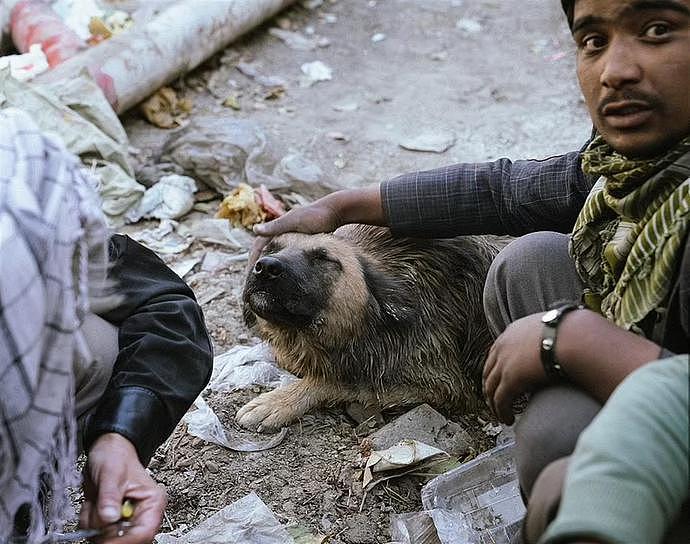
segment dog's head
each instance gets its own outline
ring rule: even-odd
[[[371,326],[373,319],[399,322],[410,318],[414,311],[410,303],[410,289],[397,279],[380,271],[364,251],[349,239],[330,234],[307,235],[291,233],[277,237],[267,246],[248,275],[243,295],[245,321],[251,326],[256,323],[256,317],[273,326],[290,329],[309,330],[327,335],[353,335],[366,326]]]

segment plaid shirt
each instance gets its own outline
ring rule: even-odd
[[[504,158],[490,163],[458,164],[433,170],[409,173],[381,183],[381,196],[385,213],[393,233],[399,236],[428,237],[448,237],[473,234],[505,234],[516,236],[539,230],[570,232],[588,193],[596,180],[587,178],[582,172],[579,151],[542,160],[525,160],[512,162]]]

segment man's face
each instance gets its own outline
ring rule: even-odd
[[[574,9],[573,36],[577,45],[577,70],[579,82],[592,119],[598,131],[615,150],[629,157],[651,157],[664,151],[690,133],[690,0],[577,0]]]

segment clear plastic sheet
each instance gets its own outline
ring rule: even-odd
[[[288,383],[296,379],[293,375],[277,367],[270,347],[263,342],[254,346],[237,346],[215,358],[211,379],[206,390],[217,391],[232,391],[256,385],[275,387]],[[189,434],[236,451],[260,451],[274,447],[283,441],[287,432],[286,427],[276,434],[268,436],[225,429],[216,415],[201,395],[194,402],[195,410],[186,414],[182,420],[186,422]]]
[[[511,441],[484,453],[472,460],[430,481],[422,490],[422,503],[434,521],[440,542],[446,544],[462,542],[464,544],[508,544],[511,538],[518,530],[525,512],[519,491],[514,456],[515,443]]]
[[[177,537],[169,534],[158,534],[155,541],[159,544],[194,544],[198,543],[211,544],[293,544],[294,540],[254,491],[219,511],[182,536]]]

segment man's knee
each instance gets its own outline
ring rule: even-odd
[[[529,497],[534,483],[542,470],[553,461],[571,454],[579,436],[601,408],[600,404],[585,393],[571,386],[560,385],[546,388],[535,393],[530,400],[525,411],[520,417],[515,427],[517,448],[516,457],[521,488],[526,497]]]
[[[534,232],[513,240],[497,255],[488,271],[483,297],[484,307],[488,322],[494,334],[498,335],[513,321],[521,317],[547,309],[548,305],[558,300],[575,298],[579,295],[580,283],[571,261],[568,251],[568,235],[552,232]]]

